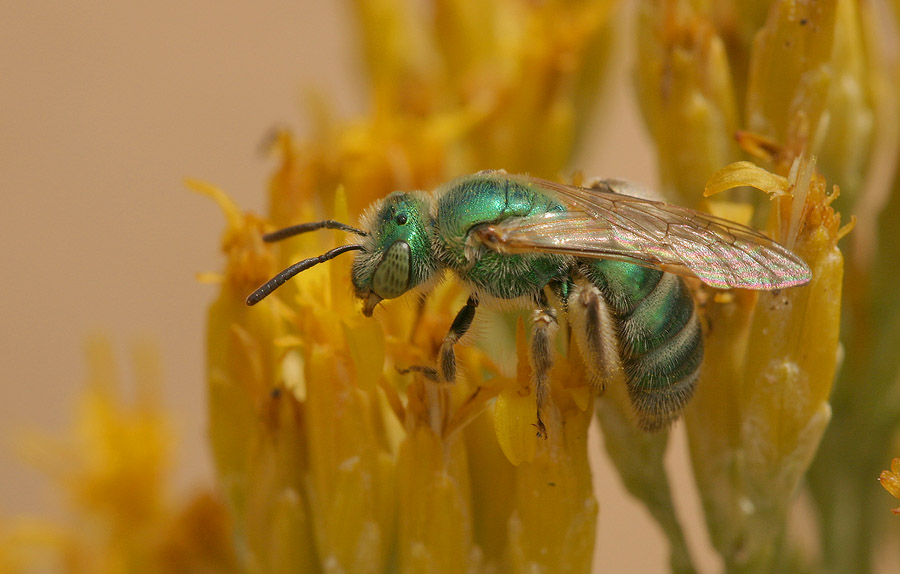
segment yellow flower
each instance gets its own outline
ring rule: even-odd
[[[866,170],[877,128],[884,142],[896,136],[896,102],[882,96],[897,74],[885,70],[873,8],[844,0],[704,3],[673,0],[648,1],[641,4],[638,87],[644,114],[658,148],[663,190],[684,203],[698,203],[702,181],[709,195],[741,186],[757,187],[773,194],[768,206],[750,194],[731,196],[751,203],[743,205],[711,198],[702,204],[712,212],[765,226],[769,235],[793,250],[810,264],[814,278],[809,285],[776,293],[698,292],[706,324],[705,358],[696,395],[685,414],[694,470],[714,546],[733,570],[767,571],[782,558],[777,554],[787,510],[818,447],[831,416],[829,400],[841,353],[838,343],[844,258],[836,243],[853,225],[842,227],[831,202],[851,205],[868,174]],[[622,475],[644,477],[642,485],[665,473],[660,464],[649,459],[640,464],[618,462]],[[655,488],[636,489],[651,509],[669,487],[658,477]],[[739,125],[737,144],[768,169],[738,160],[739,149],[728,142]],[[841,185],[842,194],[829,190],[817,168]],[[895,146],[881,150],[895,164]],[[671,517],[657,517],[668,533]],[[681,542],[670,534],[674,554]],[[828,482],[820,469],[815,484]]]
[[[0,564],[5,572],[32,572],[35,566],[60,572],[91,572],[113,574],[172,571],[237,572],[237,558],[231,542],[231,524],[223,505],[215,496],[203,491],[183,503],[174,503],[166,485],[172,438],[158,395],[161,385],[154,355],[144,348],[137,356],[138,390],[134,404],[128,405],[119,397],[118,382],[108,342],[98,340],[91,343],[89,382],[72,429],[63,440],[34,436],[22,447],[26,456],[49,473],[67,496],[73,515],[68,526],[45,519],[4,520],[0,533]]]
[[[638,43],[637,89],[645,120],[655,141],[663,193],[675,203],[693,206],[700,200],[697,192],[712,173],[723,165],[736,159],[737,148],[734,136],[738,124],[737,107],[725,45],[713,25],[712,17],[687,2],[645,0],[639,6],[637,31]]]
[[[826,196],[824,179],[814,171],[814,162],[799,156],[785,179],[743,162],[725,168],[711,179],[710,189],[718,189],[722,181],[761,188],[775,195],[769,226],[775,238],[798,253],[809,264],[814,279],[806,286],[773,293],[738,293],[733,296],[713,296],[707,305],[707,321],[712,335],[708,338],[704,368],[696,397],[686,415],[695,471],[704,497],[714,543],[722,551],[757,567],[772,563],[773,549],[798,483],[808,467],[831,416],[828,400],[838,361],[838,341],[843,260],[836,243],[850,228],[840,228],[840,218],[829,206],[833,197]]]

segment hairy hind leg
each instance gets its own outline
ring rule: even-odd
[[[542,410],[549,396],[549,373],[553,364],[553,344],[558,326],[556,313],[548,302],[546,297],[542,292],[539,302],[539,307],[532,313],[532,334],[530,358],[533,384],[535,390],[537,417],[537,437],[546,438],[547,434],[546,428],[542,419]]]
[[[578,347],[582,354],[590,379],[590,383],[601,392],[605,389],[607,383],[620,375],[622,369],[617,334],[616,320],[598,288],[591,284],[578,282],[575,287],[569,300],[570,320]]]

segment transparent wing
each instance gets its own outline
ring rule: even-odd
[[[490,248],[505,253],[541,251],[624,261],[686,276],[694,276],[716,288],[736,287],[763,290],[771,290],[804,284],[812,278],[808,266],[797,256],[768,237],[748,227],[698,211],[629,195],[630,184],[619,181],[603,181],[589,189],[530,178],[532,182],[555,197],[568,210],[548,213],[540,217],[512,218],[482,227],[476,231],[477,238]]]

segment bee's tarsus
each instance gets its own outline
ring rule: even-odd
[[[547,430],[541,418],[539,412],[538,414],[537,423],[533,425],[537,428],[536,437],[545,440],[549,437],[548,436]]]

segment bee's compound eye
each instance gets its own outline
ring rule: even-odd
[[[408,217],[406,213],[401,213],[396,216],[396,223],[399,225],[404,225],[408,222]]]
[[[411,251],[409,245],[404,241],[396,241],[389,247],[374,273],[372,284],[372,290],[383,299],[388,299],[398,297],[407,291],[409,287],[411,270]]]

